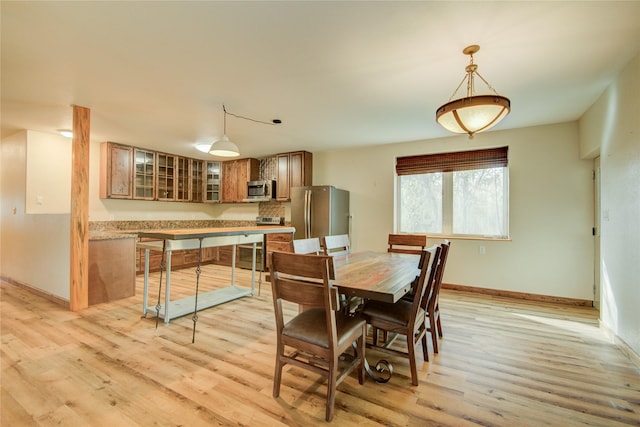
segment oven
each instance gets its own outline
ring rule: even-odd
[[[245,269],[251,269],[253,244],[237,246],[238,256],[236,266]],[[264,242],[256,244],[256,271],[264,271],[266,256],[264,249]],[[284,217],[270,217],[260,216],[256,218],[256,226],[279,225],[284,225]]]

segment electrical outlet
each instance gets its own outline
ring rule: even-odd
[[[479,246],[479,254],[480,254],[484,255],[486,252],[486,247],[484,246]]]

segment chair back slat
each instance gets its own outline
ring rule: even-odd
[[[426,247],[427,239],[427,235],[405,234],[389,234],[388,239],[388,252],[402,253],[419,254]]]
[[[320,240],[317,236],[313,238],[303,239],[299,239],[293,240],[293,248],[294,253],[301,254],[312,254],[319,255],[322,251],[320,245]]]
[[[331,255],[336,256],[350,253],[350,244],[349,237],[346,233],[341,235],[329,235],[323,237],[323,246],[325,255]]]

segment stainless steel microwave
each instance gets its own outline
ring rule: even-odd
[[[249,181],[247,184],[247,199],[244,200],[254,202],[275,200],[276,194],[276,180],[262,180],[260,181]]]

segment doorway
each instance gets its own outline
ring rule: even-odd
[[[593,305],[599,312],[600,308],[600,238],[601,220],[600,213],[601,203],[600,192],[601,182],[600,157],[596,157],[594,160],[594,225],[593,233],[594,237],[594,298]]]

